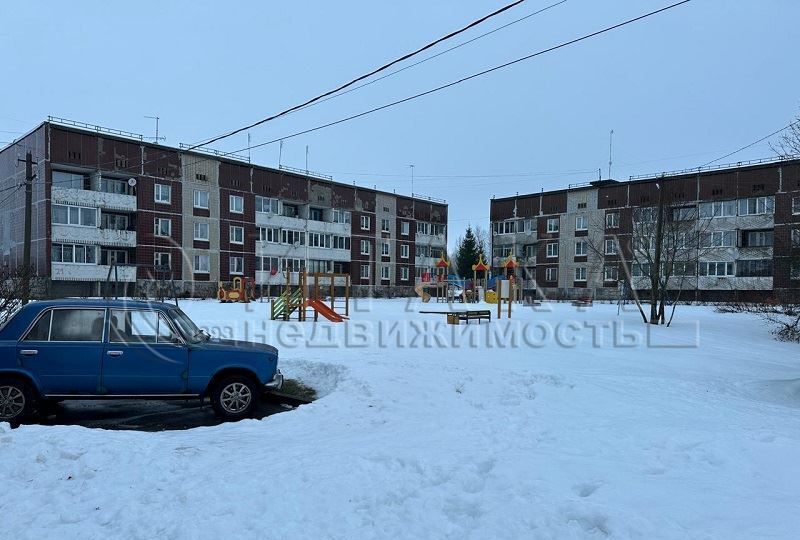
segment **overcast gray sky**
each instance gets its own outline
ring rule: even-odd
[[[613,178],[698,166],[751,142],[789,123],[800,105],[800,78],[797,35],[800,5],[797,0],[696,0],[664,14],[397,107],[285,142],[282,164],[303,168],[308,144],[310,169],[332,174],[339,180],[410,193],[409,164],[415,164],[417,193],[446,199],[450,204],[450,237],[453,241],[470,221],[486,227],[490,197],[558,188],[607,175],[609,131],[614,129]],[[0,86],[0,141],[7,141],[51,115],[152,135],[154,122],[143,116],[159,115],[167,145],[199,141],[294,105],[432,40],[509,2],[505,1],[372,1],[212,2],[198,0],[178,2],[3,2],[0,6],[3,82]],[[250,131],[253,143],[271,140],[406,96],[667,5],[671,0],[568,0],[564,4],[380,82]],[[535,11],[558,0],[528,1],[451,43],[458,43]],[[254,162],[277,166],[277,144],[252,150]],[[765,142],[725,161],[772,156]],[[215,145],[232,151],[248,145],[245,133]]]

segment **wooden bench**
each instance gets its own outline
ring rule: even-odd
[[[590,296],[585,296],[573,301],[572,300],[572,305],[578,307],[591,307],[593,304],[593,298]]]
[[[476,320],[480,323],[481,320],[491,321],[491,310],[470,310],[472,311],[460,312],[458,317],[459,321],[465,321],[468,325],[470,320]]]
[[[448,324],[460,324],[460,321],[466,321],[468,325],[470,320],[476,320],[480,323],[481,320],[491,321],[491,310],[469,310],[467,311],[420,311],[421,314],[442,314],[446,315]]]

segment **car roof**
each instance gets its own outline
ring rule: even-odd
[[[78,307],[127,308],[172,309],[176,307],[175,305],[162,302],[123,299],[119,300],[103,299],[91,299],[67,298],[65,299],[43,300],[32,302],[28,305],[38,311],[51,307]]]

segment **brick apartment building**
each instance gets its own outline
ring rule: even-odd
[[[251,277],[263,285],[285,285],[285,271],[332,272],[350,274],[356,293],[366,294],[372,290],[410,295],[416,278],[432,270],[446,244],[448,207],[444,201],[408,197],[337,182],[326,176],[252,165],[247,158],[214,152],[197,152],[147,142],[141,135],[58,119],[50,118],[0,152],[0,263],[13,268],[23,261],[24,202],[25,154],[31,150],[37,176],[33,184],[32,261],[42,296],[98,295],[113,263],[117,281],[124,283],[125,294],[137,294],[153,281],[155,268],[166,268],[181,292],[203,296],[215,293],[218,281],[229,281],[236,276]]]
[[[619,281],[625,279],[622,257],[630,268],[632,288],[646,294],[648,271],[635,254],[646,248],[640,221],[654,214],[660,191],[667,208],[665,220],[686,220],[685,233],[695,238],[685,245],[686,258],[669,283],[670,294],[687,300],[716,301],[767,299],[779,294],[800,295],[800,159],[744,162],[736,165],[633,178],[629,181],[604,180],[578,185],[565,189],[491,200],[492,264],[495,273],[503,273],[502,263],[512,254],[518,266],[514,271],[529,295],[538,287],[546,297],[576,298],[591,294],[596,298],[618,298]]]

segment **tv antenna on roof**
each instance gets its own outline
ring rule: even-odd
[[[166,137],[159,137],[159,123],[160,117],[158,116],[143,116],[146,118],[155,120],[155,136],[150,138],[152,138],[154,143],[158,144],[160,140],[166,140]]]

